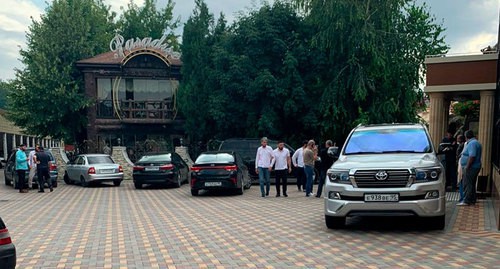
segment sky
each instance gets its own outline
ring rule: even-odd
[[[429,8],[430,13],[435,16],[436,22],[441,23],[446,29],[445,34],[445,42],[451,47],[449,54],[457,55],[479,53],[481,49],[489,45],[493,46],[497,43],[498,37],[500,0],[416,0],[418,4],[425,3]],[[22,69],[22,65],[19,60],[19,48],[26,48],[26,33],[32,22],[32,18],[39,22],[40,15],[44,13],[48,3],[50,4],[53,0],[0,0],[0,80],[9,80],[14,78],[14,68]],[[205,0],[211,13],[217,15],[223,12],[229,22],[232,22],[239,12],[261,6],[261,0]],[[192,13],[195,0],[174,0],[175,4],[174,11],[174,17],[180,17],[181,22],[185,22]],[[126,7],[130,0],[102,0],[114,10],[119,13],[121,7]],[[156,0],[160,8],[166,6],[167,0]],[[131,0],[140,6],[145,0]],[[267,0],[271,3],[275,0]]]

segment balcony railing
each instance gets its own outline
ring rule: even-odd
[[[113,100],[97,100],[96,106],[97,118],[108,119],[161,119],[166,120],[174,118],[173,103],[171,100],[163,100],[159,101],[155,100],[144,100],[140,101],[136,100],[121,100],[118,102],[119,106],[116,110],[112,101]]]

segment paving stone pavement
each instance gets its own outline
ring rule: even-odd
[[[256,185],[241,196],[207,193],[197,197],[191,197],[188,184],[178,188],[149,188],[137,191],[129,180],[118,187],[108,185],[86,188],[60,183],[53,193],[19,193],[9,187],[0,184],[0,215],[7,224],[18,251],[18,268],[500,268],[500,233],[495,231],[491,214],[485,213],[491,205],[489,200],[482,200],[474,207],[455,207],[456,194],[448,194],[447,225],[445,231],[429,231],[421,228],[421,223],[412,218],[352,218],[344,230],[328,230],[324,224],[323,199],[307,197],[290,185],[289,197],[274,197],[274,185],[270,197],[262,198]],[[3,172],[0,179],[3,184]]]

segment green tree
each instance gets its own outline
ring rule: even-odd
[[[137,5],[131,0],[126,10],[122,8],[123,13],[122,14],[117,22],[117,27],[122,31],[121,34],[124,38],[126,40],[133,38],[143,38],[145,37],[160,38],[164,33],[167,34],[167,39],[170,45],[175,49],[179,49],[179,44],[178,39],[174,32],[179,27],[180,19],[173,19],[173,12],[174,4],[173,0],[168,0],[165,8],[158,11],[156,7],[156,0],[145,0],[144,5],[140,6]]]
[[[61,138],[68,142],[79,141],[84,139],[86,123],[86,109],[92,102],[86,97],[82,85],[83,80],[82,75],[74,65],[76,61],[91,57],[106,50],[108,42],[112,38],[114,26],[113,21],[115,14],[109,12],[109,7],[105,6],[101,0],[54,0],[47,8],[40,21],[33,20],[27,35],[27,48],[20,51],[22,62],[25,68],[16,72],[16,78],[13,82],[14,89],[8,93],[9,118],[17,125],[27,130],[30,134],[42,136],[51,136],[55,138]]]
[[[12,87],[12,83],[7,81],[4,81],[0,80],[0,109],[4,109],[6,108],[7,96]]]
[[[263,135],[295,141],[314,136],[317,123],[317,106],[319,89],[314,87],[315,67],[313,59],[319,58],[312,53],[308,41],[310,31],[304,21],[295,12],[292,6],[277,1],[272,7],[268,4],[241,17],[229,28],[221,18],[215,25],[212,17],[203,1],[196,1],[199,8],[186,24],[184,28],[182,51],[183,68],[182,66],[183,81],[181,88],[181,108],[183,113],[190,116],[186,119],[186,129],[192,138],[202,139],[236,137],[255,137]]]
[[[331,137],[344,137],[351,128],[358,123],[409,122],[417,121],[417,104],[422,95],[420,88],[425,74],[423,63],[426,55],[445,53],[448,48],[445,44],[442,36],[444,29],[430,14],[426,6],[417,6],[413,0],[375,0],[363,1],[341,0],[294,0],[305,13],[308,20],[315,28],[313,42],[314,46],[326,55],[327,63],[321,73],[321,83],[324,89],[320,106],[322,114],[321,118],[323,135]]]
[[[211,119],[208,113],[209,107],[207,101],[211,95],[211,90],[206,82],[210,77],[212,61],[211,56],[211,52],[212,48],[209,43],[209,39],[213,34],[212,30],[214,26],[214,16],[210,13],[206,4],[203,0],[196,0],[194,11],[185,24],[183,30],[183,41],[181,46],[182,56],[182,79],[179,90],[179,104],[181,113],[185,116],[185,130],[193,141],[210,139],[214,135],[214,127],[215,121]]]

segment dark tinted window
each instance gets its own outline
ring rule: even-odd
[[[234,163],[235,161],[234,156],[228,153],[218,153],[216,154],[201,154],[196,160],[196,164],[215,163]]]
[[[146,155],[140,158],[138,162],[170,162],[171,160],[171,155],[170,153],[168,154],[149,155]]]
[[[113,164],[114,162],[111,158],[110,156],[88,156],[87,159],[89,164]]]

